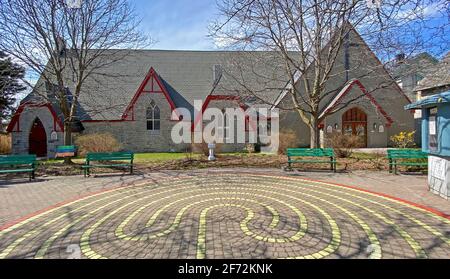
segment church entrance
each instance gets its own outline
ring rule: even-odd
[[[29,154],[33,154],[37,156],[38,157],[47,157],[47,137],[45,129],[42,123],[39,118],[36,118],[30,131],[29,138]]]
[[[352,135],[356,136],[360,138],[361,148],[366,148],[368,144],[367,133],[367,116],[365,112],[358,108],[353,108],[344,113],[342,120],[343,133],[346,135]]]

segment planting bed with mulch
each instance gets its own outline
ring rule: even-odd
[[[287,157],[282,155],[244,154],[234,154],[230,155],[219,155],[216,161],[212,162],[208,161],[206,156],[185,156],[187,157],[171,160],[139,161],[135,163],[135,173],[138,174],[148,173],[153,171],[174,170],[189,170],[211,168],[274,168],[279,169],[287,166]],[[338,158],[338,172],[347,172],[364,170],[371,171],[388,171],[388,161],[384,154],[354,154],[349,158]],[[65,165],[61,162],[52,162],[40,163],[37,169],[37,176],[60,176],[83,175],[82,164],[78,162],[72,165]],[[326,164],[297,164],[292,167],[301,171],[318,170],[329,171],[329,166]],[[110,173],[121,173],[120,169],[103,169],[101,168],[92,170],[92,175]],[[412,168],[399,168],[403,172],[423,172],[423,170]],[[124,174],[128,170],[123,170]],[[12,175],[7,176],[12,178]]]

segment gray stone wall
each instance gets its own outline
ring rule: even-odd
[[[53,116],[47,107],[27,107],[21,114],[19,120],[20,127],[20,131],[17,133],[17,123],[12,134],[12,153],[17,155],[20,154],[28,154],[29,150],[29,135],[33,124],[36,118],[40,119],[45,129],[47,137],[47,141],[48,157],[51,158],[55,156],[57,146],[63,145],[63,133],[59,131],[59,126],[57,126],[57,140],[52,140],[51,135],[54,130],[54,121]]]
[[[185,152],[189,146],[185,144],[176,145],[172,142],[171,135],[172,127],[179,122],[171,121],[171,108],[167,100],[163,94],[157,93],[143,93],[136,102],[135,109],[135,121],[119,122],[96,122],[92,123],[84,122],[85,131],[82,133],[83,135],[95,133],[112,133],[122,145],[123,150],[138,152]],[[151,105],[152,99],[160,109],[161,113],[161,131],[147,131],[146,109]]]
[[[235,101],[223,100],[214,100],[209,103],[208,108],[216,108],[222,110],[228,108],[238,108],[239,104]],[[220,152],[227,153],[234,152],[239,152],[244,151],[246,144],[237,143],[231,144],[226,143],[224,144],[220,144],[220,150],[217,151]],[[237,121],[235,119],[235,129],[234,133],[236,136],[237,132],[236,125],[237,125]],[[203,121],[203,122],[204,128],[208,123],[207,121]],[[246,134],[246,139],[248,138]]]
[[[284,111],[280,110],[280,141],[282,140],[283,134],[289,131],[293,131],[296,135],[297,141],[296,146],[291,146],[294,148],[298,147],[300,148],[309,147],[310,143],[310,131],[308,127],[302,120],[299,115],[297,111]]]

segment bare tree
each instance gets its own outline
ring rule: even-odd
[[[78,1],[56,0],[0,0],[0,49],[28,68],[28,75],[36,75],[53,89],[64,118],[64,142],[67,146],[72,144],[71,128],[77,116],[78,102],[85,81],[103,69],[123,58],[124,52],[119,55],[114,55],[113,50],[126,48],[131,49],[139,48],[150,42],[138,29],[139,22],[132,6],[125,0],[86,0]],[[49,95],[39,92],[44,101],[48,101]]]
[[[376,52],[383,61],[390,61],[394,55],[400,52],[409,53],[416,53],[421,49],[428,49],[433,43],[433,49],[439,53],[448,48],[449,7],[442,1],[416,0],[386,0],[382,1],[358,0],[222,0],[219,4],[221,18],[211,25],[211,36],[223,46],[234,49],[245,50],[264,50],[276,52],[285,73],[284,80],[289,82],[287,96],[290,96],[292,106],[279,108],[297,112],[304,123],[309,127],[311,136],[310,143],[312,148],[320,146],[319,131],[319,124],[329,115],[357,100],[351,100],[331,111],[321,112],[321,105],[348,82],[348,77],[332,90],[327,90],[327,83],[331,80],[336,83],[336,74],[345,76],[349,71],[358,72],[360,77],[373,75],[381,70],[366,67],[363,55],[351,68],[347,65],[336,73],[337,64],[347,64],[340,55],[352,46],[348,36],[353,30],[357,30],[371,46],[376,46]],[[242,86],[245,92],[270,105],[278,104],[275,100],[260,95],[264,90],[251,88],[244,78],[245,75],[231,74]],[[427,22],[430,6],[445,19],[433,23]],[[389,86],[393,79],[378,84],[380,88]],[[243,66],[242,69],[249,71],[249,66]],[[381,64],[378,68],[384,69],[385,65]]]

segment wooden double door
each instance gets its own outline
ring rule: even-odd
[[[352,108],[344,113],[342,120],[343,133],[346,135],[351,135],[356,136],[360,138],[360,146],[358,147],[365,148],[368,146],[368,127],[367,116],[365,112],[358,108]]]

